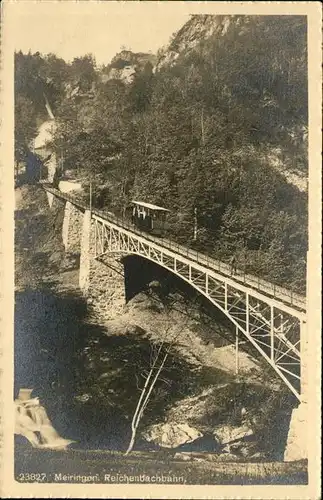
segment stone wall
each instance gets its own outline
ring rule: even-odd
[[[46,192],[46,193],[50,209],[52,207],[54,196],[53,194],[47,191]]]
[[[302,322],[300,326],[301,354],[301,401],[297,408],[294,409],[292,413],[286,447],[284,457],[284,461],[292,461],[306,459],[308,458],[308,442],[309,430],[308,407],[308,335],[307,323]]]
[[[89,304],[93,313],[103,320],[112,319],[122,312],[126,299],[125,290],[124,267],[119,254],[108,254],[104,256],[99,260],[94,258],[94,239],[95,235],[93,222],[90,217],[90,212],[86,211],[83,217],[83,221],[81,245],[80,268],[79,285]]]
[[[81,241],[80,266],[79,279],[79,286],[85,296],[87,295],[89,288],[90,266],[90,258],[91,260],[90,250],[91,216],[90,211],[86,210],[83,216],[82,228]]]
[[[81,247],[81,240],[83,217],[83,213],[74,206],[74,205],[67,201],[65,205],[63,225],[62,232],[62,237],[64,246],[67,253],[71,253],[76,254],[80,253]]]
[[[124,268],[119,255],[107,255],[101,260],[91,260],[88,293],[87,291],[88,302],[93,312],[97,315],[105,320],[112,319],[122,313],[124,307],[126,302],[125,291]]]
[[[284,461],[294,461],[298,460],[307,459],[308,455],[308,449],[307,451],[308,441],[308,420],[307,416],[308,406],[305,402],[301,402],[298,407],[293,410],[291,418],[289,430],[285,452],[284,457]]]

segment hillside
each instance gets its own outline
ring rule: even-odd
[[[89,178],[92,180],[94,204],[125,215],[130,199],[141,199],[165,206],[172,211],[168,221],[169,236],[194,248],[227,261],[235,254],[240,264],[246,271],[305,294],[307,238],[307,69],[306,20],[300,16],[206,16],[193,16],[172,38],[168,46],[161,49],[156,56],[124,51],[114,57],[109,66],[99,71],[90,55],[65,65],[59,60],[45,59],[39,66],[43,84],[48,86],[48,73],[53,75],[53,67],[58,67],[47,93],[52,99],[57,126],[53,147],[60,157],[64,150],[64,168],[75,172],[75,177],[83,179],[85,192],[89,190]],[[193,239],[194,212],[197,212],[197,241]],[[26,61],[19,55],[17,67]]]
[[[193,15],[190,19],[172,38],[168,45],[160,50],[156,67],[157,71],[187,64],[185,60],[195,63],[199,61],[207,65],[218,81],[222,79],[228,99],[237,98],[237,105],[240,100],[253,102],[256,106],[256,111],[262,109],[263,113],[261,126],[266,126],[266,119],[274,120],[270,124],[272,133],[278,124],[280,137],[278,146],[282,146],[283,133],[290,149],[294,144],[294,155],[299,147],[305,157],[307,147],[306,76],[306,28],[303,17],[291,16],[283,19],[273,16],[242,16],[224,15],[220,16],[204,15]],[[278,148],[272,151],[273,156],[280,157],[281,169],[297,173],[303,178],[307,171],[305,158],[294,158],[294,162],[289,165],[289,158],[283,157],[283,151]],[[280,124],[274,119],[278,108],[284,106],[286,112],[279,113]],[[277,92],[287,76],[287,86],[282,95]],[[230,71],[234,74],[236,81],[230,82]],[[259,131],[254,122],[252,129],[254,133]],[[297,118],[296,112],[298,106],[301,116]],[[275,158],[271,158],[270,163],[275,166]],[[296,104],[296,96],[302,100]],[[261,78],[261,82],[256,83],[256,78]],[[285,74],[277,75],[277,70]]]

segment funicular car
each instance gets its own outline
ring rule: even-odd
[[[133,210],[132,211],[132,220],[133,224],[141,230],[146,231],[153,234],[157,236],[163,236],[165,233],[165,228],[166,216],[169,211],[168,209],[149,203],[144,202],[140,201],[132,201]]]

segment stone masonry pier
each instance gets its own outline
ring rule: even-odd
[[[66,263],[76,262],[79,267],[79,286],[91,309],[96,315],[104,320],[112,319],[117,315],[121,313],[126,302],[124,266],[122,260],[122,254],[114,253],[95,259],[95,235],[94,224],[89,210],[84,210],[70,202],[55,196],[47,191],[47,197],[51,212],[60,212],[60,229],[65,250]]]
[[[67,201],[65,205],[64,214],[62,233],[62,237],[64,246],[67,253],[79,254],[81,250],[81,236],[83,220],[83,213],[79,210],[74,205]]]
[[[118,254],[112,254],[106,255],[100,259],[94,259],[95,251],[95,233],[93,221],[91,220],[90,211],[86,210],[83,218],[80,263],[79,286],[86,297],[93,311],[105,319],[112,319],[117,315],[121,313],[126,301],[124,270],[124,266],[121,259],[122,255]]]

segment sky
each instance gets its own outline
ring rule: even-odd
[[[183,3],[181,9],[167,8],[166,2],[161,3],[157,2],[132,2],[127,4],[123,2],[67,1],[48,1],[37,2],[21,0],[14,10],[14,15],[10,24],[15,33],[15,49],[19,50],[46,53],[52,52],[68,61],[76,57],[90,52],[94,55],[98,64],[108,64],[112,58],[123,46],[135,52],[156,52],[159,48],[168,43],[170,36],[182,26],[189,18],[188,10]]]

